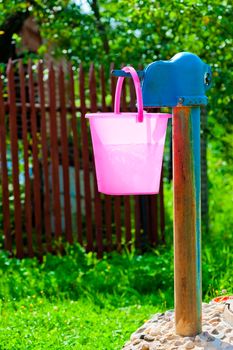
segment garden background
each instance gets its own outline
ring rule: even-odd
[[[35,64],[41,59],[48,62],[52,58],[57,62],[70,61],[78,70],[81,62],[87,71],[92,61],[96,68],[103,64],[107,73],[112,62],[119,67],[124,63],[144,67],[154,60],[169,59],[177,53],[184,51],[194,52],[213,68],[213,85],[208,93],[209,103],[202,113],[202,141],[206,146],[206,152],[202,153],[203,174],[203,226],[202,230],[203,300],[207,301],[220,294],[223,289],[232,294],[233,239],[232,234],[233,221],[232,138],[232,89],[233,32],[232,21],[233,7],[230,1],[173,1],[102,1],[92,0],[76,2],[68,1],[8,1],[0,1],[0,60],[3,71],[9,58],[21,58],[27,63],[30,57]],[[77,244],[64,247],[66,254],[46,255],[41,263],[35,259],[22,259],[10,258],[3,248],[3,239],[0,258],[0,310],[1,314],[0,349],[93,349],[93,344],[96,349],[120,349],[133,331],[154,313],[173,307],[173,262],[172,227],[172,183],[168,175],[169,146],[166,142],[164,189],[166,223],[165,232],[166,244],[151,248],[143,254],[125,249],[122,254],[114,253],[104,255],[99,261],[94,253],[87,253]],[[34,22],[33,33],[37,44],[33,47],[23,40],[23,24],[29,19]],[[2,203],[1,199],[0,223],[2,232]],[[3,194],[0,186],[0,199]]]

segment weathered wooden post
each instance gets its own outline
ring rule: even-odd
[[[201,241],[200,204],[200,107],[175,107],[173,110],[173,169],[174,191],[174,247],[175,269],[175,310],[176,332],[181,335],[188,336],[195,335],[201,332],[201,307],[202,299],[201,276]]]
[[[200,106],[207,104],[206,90],[210,87],[211,79],[211,68],[197,56],[191,53],[184,52],[176,55],[169,61],[160,61],[154,62],[138,73],[142,80],[143,103],[144,107],[172,107],[173,111],[173,169],[174,191],[174,250],[175,272],[175,313],[176,333],[185,336],[192,336],[201,332],[201,318],[202,294],[201,271],[201,199],[200,192],[201,186],[200,181]],[[117,76],[127,76],[127,72],[115,71],[112,73]]]
[[[174,191],[174,246],[175,268],[175,313],[176,333],[185,336],[192,336],[201,332],[201,305],[202,301],[201,264],[201,253],[200,190],[201,186],[200,181],[200,106],[207,103],[205,92],[211,83],[211,71],[209,66],[203,63],[201,59],[192,53],[179,53],[169,61],[162,61],[154,62],[145,69],[143,83],[143,102],[145,107],[159,107],[168,106],[173,108],[173,169]]]

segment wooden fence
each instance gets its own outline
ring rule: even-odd
[[[1,177],[0,190],[0,222],[4,240],[5,249],[20,258],[27,256],[41,256],[46,252],[55,252],[66,241],[71,244],[77,241],[89,251],[97,251],[100,258],[104,251],[120,250],[126,246],[129,250],[134,243],[138,249],[146,244],[153,245],[164,240],[164,216],[163,187],[161,183],[160,195],[142,196],[108,196],[98,193],[94,168],[88,122],[84,117],[86,112],[109,111],[113,108],[116,79],[109,74],[113,66],[106,72],[102,66],[96,70],[92,64],[87,75],[81,65],[76,71],[70,64],[57,66],[52,63],[45,67],[41,61],[36,66],[30,62],[26,65],[20,61],[14,62],[10,61],[0,80],[0,173]],[[123,110],[135,110],[135,96],[132,83],[129,79],[123,87],[122,106]]]

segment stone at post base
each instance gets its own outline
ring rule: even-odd
[[[227,306],[227,301],[216,303],[212,302],[208,304],[204,303],[202,305],[202,322],[203,332],[196,336],[192,337],[183,337],[175,334],[174,310],[170,310],[163,313],[156,314],[136,331],[131,336],[130,341],[127,342],[123,348],[123,350],[183,350],[187,349],[200,350],[233,350],[233,326],[226,322],[225,315],[225,310]]]
[[[224,311],[224,317],[225,321],[231,325],[232,328],[233,326],[233,296],[231,300],[230,298],[226,303]]]

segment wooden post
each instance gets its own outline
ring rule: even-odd
[[[103,247],[102,226],[102,216],[101,214],[102,210],[102,206],[100,194],[97,187],[97,182],[95,170],[93,165],[94,185],[94,205],[95,225],[96,243],[97,251],[97,255],[100,259],[103,255]],[[96,113],[98,109],[97,102],[97,101],[96,78],[94,65],[93,62],[90,66],[89,75],[89,82],[90,102],[90,106],[91,112],[92,112]],[[88,248],[87,246],[87,250],[88,252]]]
[[[24,165],[25,187],[25,204],[24,202],[25,210],[25,226],[27,238],[27,242],[28,256],[32,258],[34,254],[33,249],[33,240],[32,217],[32,201],[31,184],[29,168],[29,149],[28,134],[27,119],[26,96],[26,90],[25,73],[23,63],[21,59],[19,62],[20,92],[21,106],[22,136],[24,152]]]
[[[34,81],[32,67],[32,63],[30,60],[28,63],[29,89],[30,111],[31,132],[32,136],[32,145],[33,167],[33,191],[34,199],[35,221],[35,227],[38,249],[39,258],[43,254],[42,231],[42,223],[41,200],[41,187],[40,168],[39,151],[40,143],[38,135],[36,116],[35,100]]]
[[[20,194],[19,171],[19,155],[17,121],[16,96],[15,89],[15,80],[14,69],[13,64],[11,59],[9,59],[7,67],[7,80],[9,111],[9,119],[10,141],[11,147],[12,169],[13,195],[14,207],[14,223],[15,231],[16,253],[17,258],[23,258],[24,254],[23,244],[22,225],[22,210]]]
[[[60,110],[61,133],[62,163],[63,178],[64,198],[64,203],[65,225],[65,233],[66,239],[69,243],[73,244],[72,227],[72,216],[71,212],[70,191],[69,166],[68,138],[67,133],[67,118],[65,90],[64,72],[61,64],[59,70],[59,94],[60,104],[61,112]]]
[[[5,112],[3,92],[3,84],[1,76],[0,79],[0,181],[2,189],[2,196],[3,218],[4,245],[5,249],[9,251],[12,255],[12,238],[11,234],[10,213],[9,190],[8,168],[7,167],[7,142],[6,144],[7,133],[5,119]]]
[[[193,336],[201,332],[201,249],[200,205],[200,107],[175,107],[173,110],[173,168],[174,190],[174,239],[175,273],[175,315],[176,333],[183,336]]]
[[[39,61],[38,68],[38,84],[40,103],[41,128],[41,136],[42,158],[43,169],[44,185],[44,209],[43,213],[45,226],[45,233],[47,249],[48,252],[52,253],[53,249],[52,242],[51,213],[51,198],[50,193],[49,170],[49,162],[50,164],[49,158],[48,141],[47,128],[46,123],[47,125],[47,117],[45,105],[45,89],[44,82],[43,63]]]
[[[49,109],[50,135],[51,140],[50,143],[50,153],[52,169],[52,183],[53,209],[55,229],[55,238],[58,243],[61,249],[60,243],[62,235],[61,210],[60,198],[59,175],[59,157],[58,134],[57,116],[56,107],[56,87],[55,72],[52,61],[50,62],[49,67],[48,93],[49,97],[49,101],[50,111]]]

